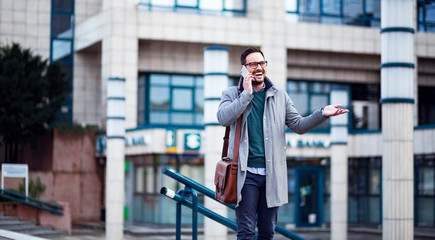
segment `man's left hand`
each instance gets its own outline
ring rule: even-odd
[[[323,116],[327,117],[340,115],[346,113],[350,112],[349,111],[348,109],[341,109],[341,104],[338,104],[334,105],[329,105],[323,108]]]

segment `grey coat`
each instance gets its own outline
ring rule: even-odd
[[[267,203],[268,207],[276,207],[288,203],[288,189],[287,174],[286,151],[286,141],[285,134],[286,126],[298,134],[306,133],[326,120],[322,115],[320,110],[317,110],[309,116],[303,118],[297,111],[293,103],[287,93],[274,87],[270,80],[266,77],[265,81],[266,87],[264,117],[263,119],[264,143],[266,166],[266,189]],[[239,88],[235,87],[230,87],[222,92],[221,102],[218,109],[217,116],[219,123],[224,126],[231,126],[228,156],[232,159],[235,136],[236,120],[243,113],[242,124],[242,128],[239,152],[239,162],[237,186],[237,207],[242,198],[241,191],[246,177],[249,148],[248,144],[247,119],[251,109],[251,100],[254,96],[248,92],[243,90],[242,81],[240,81]]]

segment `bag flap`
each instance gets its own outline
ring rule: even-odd
[[[227,171],[227,169],[232,165],[230,164],[232,163],[221,160],[217,163],[216,167],[214,183],[217,187],[222,188],[225,186],[225,182]]]

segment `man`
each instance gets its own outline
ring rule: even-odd
[[[249,73],[241,78],[238,88],[234,86],[223,91],[221,101],[217,113],[217,117],[220,124],[231,127],[228,155],[232,158],[237,118],[243,113],[239,153],[239,163],[237,185],[237,200],[236,207],[237,229],[237,239],[254,239],[256,223],[258,228],[258,239],[273,239],[277,219],[278,207],[288,202],[287,182],[286,147],[285,132],[286,126],[298,134],[306,133],[323,122],[329,117],[347,113],[346,109],[339,109],[340,105],[329,105],[304,118],[299,114],[287,93],[274,87],[272,83],[266,76],[267,63],[261,50],[257,48],[252,47],[246,49],[241,55],[241,65],[248,69]]]

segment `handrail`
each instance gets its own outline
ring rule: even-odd
[[[63,210],[63,207],[58,205],[43,201],[37,199],[32,197],[27,196],[8,190],[4,189],[0,189],[0,197],[10,200],[14,201],[27,205],[47,211],[57,214],[62,215],[64,213],[58,210]]]
[[[226,204],[219,201],[215,198],[215,192],[193,180],[175,171],[168,167],[162,167],[161,172],[166,175],[184,184],[185,185],[202,193],[206,196],[211,198],[226,206],[230,208],[235,209],[235,204]],[[288,238],[296,240],[305,240],[305,239],[294,233],[279,225],[276,225],[275,230],[277,232]],[[181,204],[185,205],[184,203],[188,204],[189,199],[183,198],[185,199],[180,201],[173,198],[177,196],[176,193],[172,198]],[[161,189],[161,194],[165,194],[165,195],[171,198],[172,195],[166,195],[167,189],[165,187]],[[216,219],[210,217],[206,215],[208,217],[228,227],[228,226]],[[201,212],[203,210],[200,210],[202,206],[198,204],[198,211],[205,215],[205,214]],[[221,217],[229,221],[227,218]],[[215,215],[219,215],[213,212]],[[209,211],[211,210],[206,209]]]
[[[162,173],[184,184],[185,185],[190,187],[205,195],[226,206],[230,208],[235,209],[235,205],[233,204],[226,204],[219,201],[215,198],[215,192],[208,188],[189,178],[175,171],[169,167],[162,167],[161,170]]]
[[[198,205],[198,212],[210,218],[211,219],[216,221],[235,231],[237,230],[237,226],[236,223],[210,210],[199,204]],[[160,193],[178,202],[187,207],[192,208],[193,204],[191,200],[182,196],[170,189],[165,187],[162,187]]]

